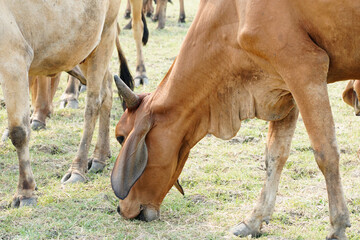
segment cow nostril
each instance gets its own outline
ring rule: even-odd
[[[117,206],[117,211],[120,215],[120,206]]]

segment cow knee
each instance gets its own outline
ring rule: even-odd
[[[9,135],[12,142],[12,143],[16,148],[21,147],[26,143],[28,139],[28,135],[26,130],[25,128],[20,126],[17,126],[12,128],[11,127]]]

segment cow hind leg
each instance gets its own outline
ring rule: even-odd
[[[136,44],[137,53],[136,74],[134,79],[135,81],[135,86],[139,86],[140,84],[144,84],[144,85],[148,84],[148,78],[146,74],[146,69],[145,67],[143,54],[142,47],[142,42],[146,43],[147,39],[143,38],[145,32],[144,29],[146,29],[146,25],[144,24],[145,18],[141,15],[143,15],[142,10],[143,2],[138,0],[132,0],[131,2],[133,13],[132,26],[133,30],[133,34]]]
[[[79,102],[78,101],[79,91],[80,85],[80,81],[74,77],[69,75],[68,78],[67,85],[65,90],[61,97],[60,106],[61,109],[65,108],[78,109]]]
[[[112,91],[111,87],[112,81],[112,76],[108,70],[103,83],[101,91],[102,104],[100,109],[99,118],[99,122],[98,137],[94,152],[92,156],[88,161],[88,166],[89,172],[96,173],[102,171],[106,164],[106,159],[111,157],[109,138],[109,132],[110,118],[109,118],[111,110],[112,104]]]
[[[295,107],[283,120],[270,122],[267,138],[267,144],[265,153],[266,173],[266,179],[259,198],[256,205],[251,214],[247,217],[245,221],[236,226],[231,229],[231,232],[237,236],[245,237],[251,235],[254,237],[260,236],[260,231],[262,223],[264,222],[268,223],[270,219],[274,209],[280,176],[284,165],[289,155],[291,142],[295,129],[298,116],[298,109]]]
[[[12,206],[17,207],[32,205],[36,204],[37,199],[34,193],[35,187],[35,182],[30,163],[29,145],[30,133],[30,117],[28,71],[33,54],[31,49],[25,42],[23,51],[19,46],[21,46],[21,42],[16,39],[12,39],[8,41],[6,49],[0,46],[1,51],[0,52],[0,78],[8,116],[8,123],[9,135],[13,145],[15,146],[18,158],[19,166],[19,179],[16,193],[14,196]],[[12,48],[8,43],[13,43],[18,43]],[[5,52],[4,57],[2,54]]]
[[[102,154],[106,151],[106,156],[108,156],[109,149],[107,140],[102,139],[108,137],[109,125],[106,118],[110,118],[109,103],[112,101],[111,94],[109,89],[102,89],[107,84],[109,78],[107,72],[109,63],[114,47],[116,32],[116,22],[114,22],[102,36],[101,42],[80,67],[87,80],[87,96],[85,110],[85,116],[84,129],[79,148],[75,158],[73,161],[69,170],[64,176],[61,181],[64,184],[86,181],[85,174],[88,170],[88,158],[87,158],[96,122],[100,114],[101,123],[105,126],[100,126],[101,131],[105,132],[100,138],[106,143],[97,144],[97,148],[102,148],[96,151]],[[99,159],[103,159],[106,157],[99,157]]]

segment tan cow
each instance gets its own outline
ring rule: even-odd
[[[342,95],[342,97],[345,103],[346,103],[354,108],[355,114],[356,116],[360,116],[360,106],[359,102],[360,90],[360,80],[350,80],[347,85]]]
[[[268,223],[273,212],[281,172],[289,155],[291,142],[300,111],[310,139],[316,161],[325,178],[328,195],[331,228],[327,239],[346,239],[345,231],[350,224],[339,171],[339,153],[335,133],[335,127],[328,96],[327,83],[360,78],[360,50],[360,0],[280,0],[276,1],[252,0],[219,0],[213,1],[201,0],[197,15],[188,32],[177,58],[155,92],[138,96],[122,87],[120,80],[116,82],[126,98],[128,108],[121,118],[116,128],[116,136],[122,147],[113,169],[111,179],[113,190],[120,199],[118,211],[124,218],[137,218],[149,221],[159,218],[160,205],[169,190],[179,176],[188,157],[190,149],[208,133],[223,139],[232,138],[238,132],[242,120],[256,117],[270,122],[265,153],[266,172],[264,185],[255,207],[245,220],[231,230],[237,236],[259,235],[263,221]]]
[[[79,149],[69,170],[62,180],[63,183],[71,183],[85,180],[88,164],[87,159],[89,148],[97,119],[99,118],[99,135],[93,155],[94,162],[100,165],[104,164],[109,152],[109,119],[112,102],[112,93],[111,88],[112,78],[108,68],[110,59],[113,51],[117,29],[116,22],[120,4],[120,0],[101,0],[97,1],[83,0],[74,1],[70,0],[59,1],[55,0],[42,1],[32,0],[27,1],[13,0],[1,0],[0,6],[0,80],[7,108],[10,138],[17,151],[19,163],[19,180],[17,192],[14,197],[13,207],[36,204],[36,196],[34,195],[35,183],[30,163],[29,144],[30,131],[29,106],[29,93],[28,76],[42,75],[46,76],[73,69],[78,63],[87,80],[87,98],[86,102],[84,130]]]

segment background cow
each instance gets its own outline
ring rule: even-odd
[[[231,230],[237,236],[258,236],[263,222],[269,222],[273,211],[281,172],[290,153],[290,145],[300,111],[308,133],[317,163],[325,178],[328,193],[331,230],[327,239],[346,239],[345,228],[350,227],[349,216],[342,188],[339,170],[339,153],[336,141],[334,123],[328,98],[327,83],[360,77],[359,65],[360,55],[354,46],[360,45],[359,24],[359,1],[324,2],[318,1],[294,1],[282,0],[270,4],[266,1],[201,1],[197,15],[188,33],[176,60],[155,92],[151,94],[133,95],[118,79],[117,84],[126,99],[128,109],[121,118],[116,129],[116,136],[122,147],[114,167],[111,179],[114,192],[120,198],[118,212],[126,218],[136,218],[149,221],[159,218],[159,208],[166,194],[179,176],[192,147],[208,133],[224,139],[232,138],[239,129],[241,120],[256,117],[270,122],[265,154],[266,172],[265,183],[255,208],[245,220]],[[340,3],[342,11],[337,10]],[[338,41],[331,41],[336,36]]]
[[[30,129],[28,76],[43,75],[51,75],[64,71],[69,71],[81,62],[80,67],[87,81],[87,97],[85,115],[84,131],[78,152],[68,172],[62,179],[63,184],[84,181],[88,166],[87,157],[96,121],[99,117],[99,132],[98,139],[93,156],[93,165],[103,165],[109,153],[109,117],[112,104],[111,75],[108,68],[117,32],[116,26],[120,0],[107,0],[95,2],[83,1],[42,2],[26,1],[5,1],[0,2],[0,20],[3,24],[0,42],[0,78],[7,110],[10,136],[11,140],[17,151],[19,163],[19,181],[18,188],[13,201],[13,207],[36,204],[36,198],[34,194],[35,182],[30,164],[29,143]],[[76,14],[65,14],[76,9]]]

